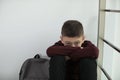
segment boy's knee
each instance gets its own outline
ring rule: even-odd
[[[82,65],[87,66],[91,66],[89,65],[93,66],[97,66],[96,59],[84,58],[85,59],[81,59],[80,62],[81,67]]]
[[[50,61],[51,63],[55,63],[59,64],[65,62],[65,57],[64,56],[60,56],[59,55],[51,57]]]
[[[85,59],[81,59],[79,63],[80,69],[85,71],[88,72],[88,71],[91,72],[96,72],[97,68],[97,64],[96,59],[91,59],[87,58]]]
[[[81,59],[80,62],[80,66],[79,64],[80,68],[80,74],[81,80],[97,80],[97,66],[96,59],[91,59],[87,58],[85,59]]]
[[[50,79],[48,80],[64,80],[65,76],[65,57],[63,56],[53,56],[52,58],[51,56],[50,63],[49,71],[50,75]]]

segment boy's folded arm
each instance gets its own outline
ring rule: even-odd
[[[72,53],[72,48],[70,49],[69,47],[61,46],[52,46],[47,49],[47,54],[49,57],[57,55],[67,56],[70,55],[71,51]]]
[[[71,58],[75,59],[76,57],[76,59],[85,58],[93,58],[97,59],[98,57],[99,51],[97,47],[92,44],[93,43],[87,42],[89,43],[85,46],[87,47],[79,48],[81,47],[77,47],[75,51],[71,53],[73,54],[70,55]]]
[[[60,41],[56,43],[54,44],[56,45],[50,46],[47,50],[47,54],[49,57],[57,55],[68,56],[69,56],[72,51],[73,53],[73,49],[70,47],[64,46]]]

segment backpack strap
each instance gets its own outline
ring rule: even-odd
[[[38,55],[37,53],[34,57],[35,59],[39,59],[40,57],[39,53]]]

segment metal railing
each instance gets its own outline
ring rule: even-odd
[[[102,40],[111,47],[120,53],[120,49],[118,48],[108,41],[102,38],[100,39]]]
[[[98,65],[98,66],[100,69],[104,74],[107,78],[108,80],[112,80],[108,73],[106,71],[102,66]]]
[[[120,13],[120,10],[116,10],[108,9],[103,9],[100,11],[111,12]]]
[[[100,68],[100,71],[98,71],[99,75],[99,77],[97,78],[101,79],[101,71],[102,71],[108,80],[113,80],[111,78],[102,66],[103,64],[103,54],[104,48],[103,50],[104,44],[105,43],[120,53],[120,49],[115,46],[108,41],[104,39],[105,32],[105,28],[106,24],[105,26],[106,20],[106,13],[114,13],[119,14],[120,12],[120,8],[119,10],[113,9],[106,9],[106,4],[107,0],[99,0],[99,9],[98,24],[98,44],[99,52],[102,54],[99,54],[98,63],[101,64],[97,66]]]
[[[120,49],[118,48],[108,41],[102,38],[100,38],[101,40],[107,44],[118,52],[120,53]],[[107,78],[108,80],[112,80],[112,79],[103,67],[98,64],[98,66]]]

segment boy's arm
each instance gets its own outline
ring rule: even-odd
[[[71,52],[73,53],[69,56],[73,59],[77,59],[84,58],[93,58],[97,59],[98,57],[99,51],[97,47],[89,41],[85,41],[83,44],[82,48],[78,47],[76,47],[74,52]]]
[[[60,41],[56,43],[52,46],[50,46],[47,50],[47,54],[49,57],[57,55],[67,56],[70,55],[71,52],[73,52],[73,48],[66,46],[65,46],[60,42],[62,41]]]

